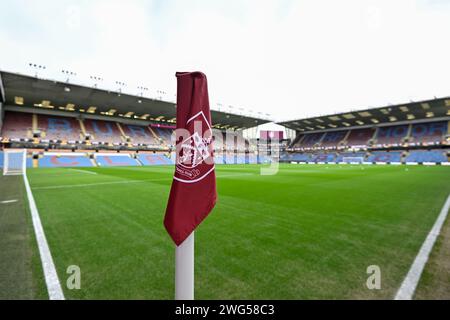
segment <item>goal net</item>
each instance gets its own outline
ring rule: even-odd
[[[17,175],[24,174],[26,170],[26,149],[22,150],[4,150],[4,154],[3,175]]]
[[[362,164],[364,161],[364,157],[343,157],[342,160],[342,162],[352,164]]]

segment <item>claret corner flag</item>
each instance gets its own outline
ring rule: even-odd
[[[215,205],[217,197],[214,167],[213,146],[213,136],[211,126],[211,118],[208,95],[207,80],[206,76],[200,72],[176,72],[177,82],[176,166],[164,220],[164,226],[175,243],[178,247],[187,238],[206,217]]]

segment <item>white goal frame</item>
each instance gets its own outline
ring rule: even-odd
[[[3,171],[3,175],[22,175],[26,173],[26,149],[18,150],[9,150],[5,149],[3,153],[4,155]],[[10,156],[14,154],[16,155],[21,154],[22,156],[21,163],[16,163],[18,164],[13,167],[11,165],[11,161]]]
[[[343,157],[342,160],[343,163],[356,164],[362,164],[364,161],[364,157]]]

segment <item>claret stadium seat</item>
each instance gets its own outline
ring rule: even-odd
[[[160,145],[160,142],[156,140],[152,133],[151,132],[148,127],[144,126],[132,125],[126,124],[122,124],[121,126],[125,135],[131,138],[131,143],[133,144],[152,145]]]
[[[38,119],[38,128],[41,132],[41,139],[55,140],[66,141],[78,141],[82,140],[80,136],[81,130],[78,120],[74,118],[70,117],[51,116],[45,115],[37,115]]]
[[[2,128],[1,135],[2,138],[13,139],[27,139],[32,138],[32,114],[28,113],[17,112],[5,111],[5,116]]]
[[[332,147],[335,148],[340,144],[346,136],[348,132],[347,130],[343,131],[337,131],[327,132],[323,138],[320,145],[321,147],[330,148]]]
[[[137,166],[140,164],[128,154],[116,154],[112,153],[110,154],[96,154],[95,157],[96,161],[99,166]]]
[[[41,167],[92,167],[93,165],[88,156],[83,154],[44,154],[44,156],[38,159],[38,166]]]
[[[377,131],[376,140],[375,144],[380,145],[397,145],[402,143],[407,136],[409,128],[409,125],[400,125],[398,126],[379,127]]]
[[[103,143],[118,144],[123,142],[121,134],[117,126],[117,123],[109,121],[97,120],[85,119],[83,122],[87,134],[91,135],[91,141],[95,143]]]
[[[370,162],[401,162],[402,152],[403,151],[374,151],[368,156],[367,161]]]
[[[411,150],[404,160],[407,162],[415,162],[419,163],[428,162],[437,162],[435,163],[447,162],[447,157],[444,151],[442,150]]]
[[[448,131],[448,121],[440,121],[442,122],[422,123],[412,125],[411,132],[411,141],[409,142],[416,143],[438,143],[444,140],[446,135]]]
[[[351,130],[346,140],[346,145],[349,146],[367,146],[369,142],[373,137],[375,132],[375,129],[371,128],[368,128],[364,129],[359,129]]]
[[[138,160],[144,165],[168,165],[173,164],[173,160],[165,155],[163,154],[151,154],[147,153],[141,154],[141,153],[137,155]]]

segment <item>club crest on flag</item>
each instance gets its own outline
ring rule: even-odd
[[[176,173],[175,178],[179,181],[189,183],[199,181],[214,169],[211,127],[202,111],[201,111],[187,121],[186,126],[189,130],[191,134],[189,137],[183,140],[177,149]]]

